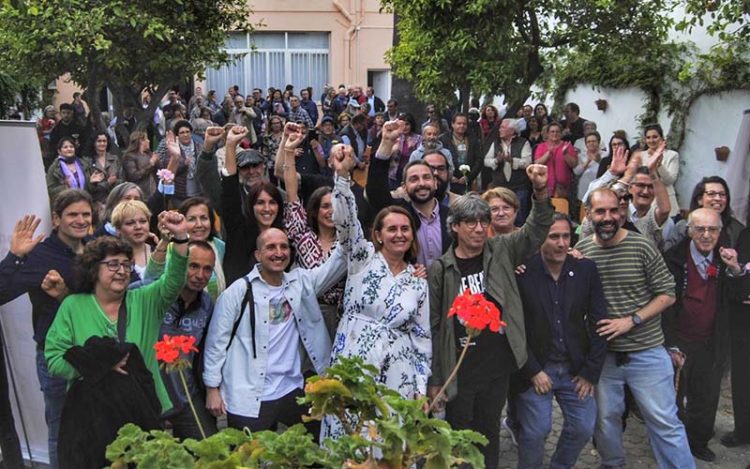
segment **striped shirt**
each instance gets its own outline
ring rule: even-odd
[[[649,239],[637,233],[628,232],[627,236],[617,245],[605,248],[594,243],[594,236],[590,236],[579,241],[576,247],[583,255],[596,263],[601,277],[610,318],[626,317],[640,310],[658,295],[665,294],[673,297],[675,293],[675,285],[673,277],[667,268],[663,258]],[[609,351],[622,352],[641,351],[660,345],[665,341],[661,326],[661,314],[643,323],[643,324],[612,340],[609,345]]]

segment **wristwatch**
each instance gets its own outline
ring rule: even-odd
[[[643,319],[636,313],[633,313],[631,316],[632,321],[634,325],[634,327],[638,327],[639,326],[643,323]]]
[[[186,237],[182,239],[178,239],[174,237],[171,238],[172,243],[177,244],[184,244],[189,242],[191,240],[190,239],[189,235],[186,235]]]

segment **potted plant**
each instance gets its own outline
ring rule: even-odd
[[[721,162],[727,161],[728,158],[730,153],[730,149],[726,146],[720,146],[722,147],[718,147],[714,148],[717,161],[723,161]]]
[[[607,100],[602,98],[598,98],[595,102],[597,109],[603,112],[607,111],[608,104]]]

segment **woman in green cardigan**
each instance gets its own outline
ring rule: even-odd
[[[161,231],[171,233],[174,249],[164,275],[154,282],[140,288],[128,290],[133,268],[132,248],[117,238],[101,237],[87,244],[80,260],[82,277],[78,294],[69,295],[61,305],[46,338],[45,353],[50,374],[68,379],[71,383],[79,376],[76,370],[63,356],[72,346],[82,346],[92,336],[118,338],[118,320],[121,304],[125,301],[126,321],[124,342],[132,343],[137,346],[155,382],[157,395],[162,407],[162,412],[169,410],[172,405],[161,378],[154,348],[165,311],[177,298],[183,286],[186,274],[188,242],[186,221],[183,215],[176,212],[163,212],[158,216]],[[128,358],[127,354],[113,369],[126,375],[124,368]]]

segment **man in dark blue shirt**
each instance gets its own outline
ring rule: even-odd
[[[34,236],[41,220],[34,216],[26,216],[18,221],[11,237],[9,253],[0,263],[0,304],[4,304],[28,292],[32,307],[32,319],[35,341],[37,345],[37,372],[45,402],[45,418],[48,428],[50,468],[57,468],[57,438],[60,419],[66,391],[66,380],[49,376],[44,355],[44,343],[47,332],[59,307],[62,296],[54,284],[76,285],[73,268],[75,256],[83,251],[83,244],[88,236],[92,220],[92,200],[85,191],[70,189],[59,194],[53,203],[52,212],[53,231],[45,240],[43,236]],[[46,292],[56,290],[52,297]]]
[[[213,310],[214,304],[209,293],[205,289],[212,275],[216,258],[213,248],[204,241],[191,241],[190,246],[186,282],[178,298],[166,312],[159,335],[180,336],[192,336],[198,349],[202,350],[202,344]],[[201,428],[206,437],[217,432],[216,421],[208,412],[205,405],[205,391],[202,387],[200,356],[197,352],[190,352],[186,358],[192,365],[192,369],[184,374],[186,383],[197,415],[201,422],[199,427],[192,412],[179,374],[175,371],[161,370],[163,381],[174,407],[163,417],[171,422],[174,436],[183,439],[187,438],[202,439]]]
[[[518,284],[523,304],[529,358],[520,371],[525,385],[517,401],[517,409],[520,424],[518,468],[539,468],[543,464],[545,439],[551,430],[553,395],[561,407],[565,418],[558,444],[550,463],[552,467],[574,467],[580,452],[592,436],[596,417],[594,390],[606,357],[607,341],[595,332],[597,320],[606,319],[607,307],[595,262],[587,259],[576,259],[568,254],[571,242],[572,224],[566,215],[556,213],[551,227],[539,253],[529,260],[524,274],[519,277]]]

